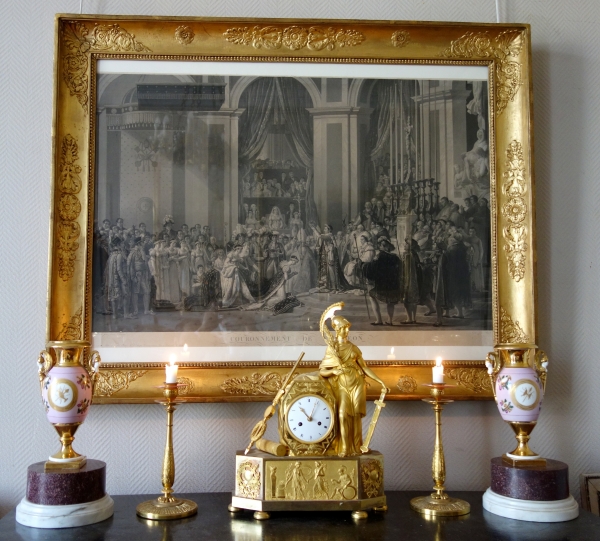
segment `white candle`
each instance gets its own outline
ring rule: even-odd
[[[436,360],[436,364],[433,368],[433,383],[444,383],[444,374],[442,362],[442,358],[437,356]]]
[[[396,356],[394,354],[394,347],[392,347],[389,355],[387,355],[387,359],[390,360],[395,360],[396,358]]]
[[[190,354],[189,349],[187,343],[183,346],[182,358],[184,362],[187,361],[189,361]]]
[[[176,363],[177,358],[175,354],[171,354],[169,364],[166,365],[166,378],[165,383],[177,383],[177,378],[178,366]]]

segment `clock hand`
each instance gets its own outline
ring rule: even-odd
[[[304,409],[301,407],[299,407],[299,410],[306,416],[308,421],[312,420],[311,419]]]
[[[309,422],[312,421],[312,418],[314,414],[317,404],[316,400],[315,403],[313,407],[313,409],[308,419]]]

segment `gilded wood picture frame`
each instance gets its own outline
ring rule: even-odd
[[[331,20],[253,19],[56,15],[52,185],[47,328],[47,340],[89,339],[104,357],[94,399],[98,403],[149,403],[158,398],[168,349],[177,348],[187,401],[269,401],[304,345],[312,351],[301,371],[315,371],[319,361],[318,330],[306,323],[333,301],[344,300],[351,307],[360,301],[369,316],[347,314],[357,330],[354,335],[366,358],[391,388],[388,400],[412,400],[427,396],[434,356],[449,344],[459,347],[445,359],[447,382],[457,384],[450,394],[453,399],[490,399],[492,395],[482,352],[499,344],[536,343],[536,277],[530,29],[528,25]],[[463,348],[460,336],[472,336],[447,316],[467,314],[467,301],[457,301],[448,310],[434,298],[407,301],[406,290],[392,301],[376,293],[377,283],[345,272],[338,253],[338,277],[324,289],[320,281],[296,299],[289,287],[284,255],[257,265],[264,274],[274,259],[271,280],[260,294],[249,290],[262,311],[252,315],[222,292],[212,314],[204,313],[206,274],[179,276],[179,301],[157,294],[158,278],[129,284],[139,316],[134,322],[132,309],[106,291],[115,285],[108,270],[116,217],[127,210],[126,198],[140,195],[137,178],[154,178],[155,195],[169,176],[169,199],[175,192],[177,136],[188,153],[182,158],[180,186],[190,186],[186,170],[216,160],[214,141],[237,143],[236,134],[251,100],[246,89],[259,79],[267,81],[254,97],[274,96],[269,121],[262,147],[253,150],[243,172],[241,148],[228,153],[221,170],[239,168],[216,196],[210,190],[196,196],[199,205],[218,205],[222,214],[203,223],[225,223],[221,232],[224,257],[235,249],[234,236],[255,234],[242,214],[253,204],[273,207],[276,199],[288,205],[297,190],[311,192],[316,214],[310,215],[308,195],[297,196],[299,229],[306,229],[313,215],[315,267],[336,242],[326,240],[329,229],[369,228],[363,220],[371,193],[362,185],[391,190],[397,202],[385,236],[406,267],[419,218],[426,224],[462,220],[462,232],[445,234],[445,241],[462,236],[469,251],[469,273],[474,267],[471,237],[482,233],[465,218],[469,203],[451,215],[450,198],[474,196],[489,202],[489,255],[481,323],[468,322],[479,334]],[[181,187],[182,195],[166,205],[140,196],[125,225],[132,228],[130,251],[145,240],[136,223],[150,207],[154,242],[167,228],[166,242],[177,242],[167,223],[181,227],[194,196]],[[284,101],[304,69],[311,121],[314,153],[308,166]],[[389,317],[394,327],[371,330],[378,298],[382,305],[420,304],[417,316],[428,327],[408,332],[397,315]],[[281,326],[269,323],[264,333],[257,322],[275,314],[275,305],[267,303],[279,285],[284,310],[293,297],[299,318],[290,310]],[[220,325],[205,333],[184,326],[175,333],[161,333],[163,323],[197,321],[198,314]],[[292,230],[291,215],[261,210],[263,231]],[[389,135],[369,131],[393,100],[396,121],[389,120]],[[257,183],[266,196],[253,192],[261,173],[278,175],[292,187]],[[196,140],[175,121],[209,125]],[[101,222],[113,208],[106,231],[107,255],[101,263]],[[252,318],[251,333],[228,331],[239,318]],[[446,69],[486,69],[486,76],[448,75]],[[437,248],[422,248],[419,272],[425,273],[426,260]],[[204,103],[229,86],[231,91],[217,105]],[[352,188],[332,192],[338,163],[343,165],[338,184]],[[234,340],[255,340],[258,347],[235,349]],[[362,251],[357,243],[346,250],[357,265]],[[361,114],[372,115],[375,109],[379,117],[368,119],[360,136]],[[218,128],[204,119],[226,114]],[[117,94],[115,81],[123,81],[119,103],[110,102]],[[383,251],[378,233],[371,233],[371,242]],[[293,180],[306,170],[306,186]],[[339,115],[345,115],[339,132],[333,125]],[[177,85],[163,75],[178,72]],[[450,341],[436,350],[440,335]],[[233,297],[244,296],[237,281]],[[333,149],[340,134],[348,141]],[[161,146],[160,130],[167,134],[167,144]],[[113,187],[115,175],[120,178],[116,197]],[[186,297],[181,280],[190,280]],[[202,237],[199,230],[189,235],[195,241]],[[449,330],[433,327],[439,319]],[[117,79],[135,72],[135,80]],[[415,217],[400,222],[402,212]],[[434,276],[432,287],[445,282]],[[144,336],[142,347],[132,339]],[[198,292],[194,309],[191,291]],[[184,339],[191,352],[181,350]]]

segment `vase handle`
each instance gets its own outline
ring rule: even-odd
[[[544,392],[545,394],[546,380],[547,376],[548,358],[544,351],[538,350],[536,353],[534,361],[534,368],[540,380]]]
[[[40,391],[43,387],[43,382],[49,372],[53,366],[54,362],[50,353],[46,350],[42,350],[39,355],[37,363],[38,365],[38,372],[40,384]]]
[[[496,399],[496,379],[498,374],[502,367],[501,359],[497,352],[488,352],[485,362],[490,379],[493,393]]]
[[[99,376],[100,366],[101,362],[101,358],[99,352],[93,349],[90,353],[88,361],[88,365],[86,368],[91,377],[92,383],[92,397],[94,392],[96,383]]]

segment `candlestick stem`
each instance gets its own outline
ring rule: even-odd
[[[167,414],[167,432],[163,463],[162,479],[163,491],[164,496],[159,498],[160,503],[171,503],[176,500],[171,495],[173,491],[172,487],[174,483],[175,475],[175,466],[173,446],[173,415],[176,408],[172,399],[167,398],[167,402],[165,406]]]
[[[159,402],[165,406],[167,414],[167,430],[162,472],[163,495],[154,500],[149,500],[138,505],[136,509],[137,514],[144,518],[155,520],[170,520],[187,517],[197,513],[197,504],[190,500],[176,498],[172,496],[175,477],[175,465],[173,445],[173,420],[178,394],[178,383],[165,383],[163,387],[163,394],[165,401]]]
[[[448,497],[444,492],[444,485],[446,474],[445,462],[441,429],[442,425],[441,418],[441,413],[443,409],[443,404],[437,401],[433,405],[435,416],[435,423],[436,427],[435,432],[435,439],[434,452],[432,462],[432,476],[435,483],[433,488],[436,492],[436,494],[431,496],[440,499],[444,499]]]
[[[428,385],[431,389],[432,398],[423,399],[423,401],[430,403],[434,411],[435,421],[435,441],[432,462],[432,478],[434,482],[433,493],[428,496],[415,497],[411,501],[411,508],[420,513],[430,516],[458,516],[468,514],[470,510],[470,504],[466,501],[450,497],[445,491],[446,469],[442,438],[442,418],[441,414],[445,404],[453,402],[453,400],[443,399],[444,390],[447,385],[443,383],[433,383]]]

